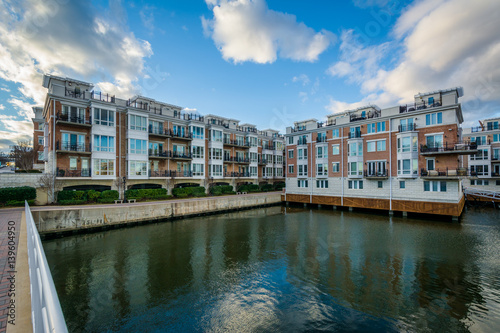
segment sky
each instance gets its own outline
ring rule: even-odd
[[[260,129],[274,128],[282,132],[295,121],[313,118],[323,120],[330,114],[371,104],[384,108],[412,102],[414,94],[460,86],[464,87],[464,96],[461,100],[465,120],[463,126],[477,126],[477,120],[500,115],[500,0],[447,0],[392,1],[386,0],[300,1],[278,0],[184,0],[144,1],[0,0],[0,150],[7,151],[12,144],[32,137],[32,106],[43,106],[47,90],[42,87],[43,73],[68,77],[94,83],[95,89],[126,99],[139,94],[182,107],[201,114],[215,114],[255,125]]]

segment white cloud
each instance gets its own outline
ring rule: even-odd
[[[22,117],[23,117],[24,120],[32,121],[30,120],[35,116],[33,111],[32,108],[38,104],[31,104],[20,99],[19,99],[12,97],[12,98],[7,101],[14,106],[14,108],[18,110],[18,115]]]
[[[154,31],[155,27],[154,23],[155,23],[154,15],[155,7],[146,5],[142,8],[140,12],[139,12],[141,20],[145,28],[152,32]]]
[[[7,88],[2,87],[1,89],[0,87],[0,90],[7,92],[10,92],[11,90]]]
[[[118,2],[111,0],[109,13],[96,11],[87,2],[69,1],[63,5],[56,1],[23,0],[23,1],[0,4],[0,10],[3,14],[0,23],[0,78],[20,84],[20,92],[26,97],[34,99],[39,104],[43,103],[46,91],[41,85],[41,73],[49,73],[66,76],[86,77],[95,76],[102,78],[103,82],[112,82],[130,95],[140,90],[136,83],[141,76],[144,66],[144,59],[152,54],[151,46],[148,42],[136,38],[132,32],[128,31],[123,10]]]
[[[310,82],[310,81],[309,77],[305,74],[302,74],[298,76],[294,76],[292,79],[292,82],[297,83],[295,82],[300,82],[304,86],[308,85]]]
[[[393,31],[397,43],[402,43],[402,49],[398,50],[386,43],[379,45],[368,46],[356,44],[354,38],[342,38],[341,53],[341,61],[332,65],[328,71],[332,75],[346,78],[348,82],[353,82],[359,85],[362,93],[374,95],[373,101],[393,101],[393,103],[411,100],[415,93],[449,88],[457,86],[464,86],[465,96],[461,99],[466,121],[465,126],[471,125],[473,119],[480,115],[490,117],[498,113],[498,106],[500,99],[500,40],[498,33],[500,26],[498,18],[498,4],[488,0],[476,0],[473,7],[468,0],[450,0],[448,1],[423,1],[408,7],[397,21]],[[337,109],[340,104],[333,102],[327,108]],[[395,55],[399,55],[397,61],[391,58]]]
[[[298,95],[302,102],[303,103],[305,103],[308,99],[308,93],[306,92],[301,91],[300,93],[299,91],[299,95]]]
[[[212,38],[225,60],[231,60],[236,63],[251,61],[258,63],[274,63],[278,57],[290,59],[297,61],[307,61],[311,62],[317,60],[319,55],[334,41],[335,37],[333,33],[326,31],[316,32],[302,23],[297,21],[295,15],[270,10],[264,0],[205,0],[213,12],[213,19],[201,18],[205,35]]]
[[[2,104],[0,104],[0,110],[4,110],[5,108],[6,107]]]

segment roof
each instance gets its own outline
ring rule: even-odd
[[[427,96],[429,95],[443,93],[455,91],[457,92],[458,97],[462,97],[464,94],[464,92],[463,87],[454,87],[456,88],[451,88],[447,89],[434,91],[423,93],[419,93],[414,96],[415,98],[420,97]]]
[[[48,74],[44,74],[43,77],[43,81],[42,83],[43,87],[48,88],[49,86],[50,80],[54,79],[63,81],[72,82],[78,84],[90,86],[92,88],[95,86],[91,83],[70,78],[66,77],[62,77]]]

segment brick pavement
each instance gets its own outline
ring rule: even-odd
[[[0,283],[0,333],[6,332],[7,322],[7,310],[10,300],[8,294],[10,283],[7,279],[10,275],[11,269],[8,264],[8,255],[9,249],[8,247],[9,237],[8,233],[9,221],[15,221],[15,252],[17,255],[19,237],[21,225],[21,216],[24,208],[10,208],[8,209],[0,209],[0,274],[1,278]]]

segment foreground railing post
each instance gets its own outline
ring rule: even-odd
[[[28,258],[31,295],[31,308],[33,332],[35,333],[42,332],[46,333],[51,332],[63,333],[68,332],[60,304],[41,241],[38,231],[33,220],[32,213],[26,200],[25,203],[25,214],[27,237]]]

